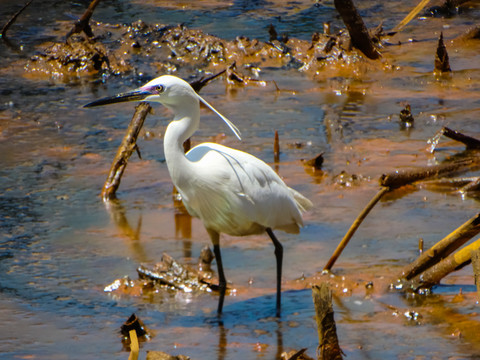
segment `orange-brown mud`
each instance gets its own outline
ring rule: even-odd
[[[464,156],[464,145],[443,138],[432,153],[430,140],[444,125],[479,139],[480,40],[462,38],[469,28],[479,23],[480,7],[471,1],[450,17],[425,17],[421,13],[397,35],[382,38],[382,59],[373,61],[348,48],[345,35],[337,36],[343,27],[331,2],[291,1],[266,2],[164,1],[100,3],[93,16],[94,43],[77,34],[65,45],[65,36],[74,23],[67,14],[81,15],[86,5],[34,1],[9,29],[8,42],[0,43],[0,155],[0,352],[7,358],[61,359],[77,358],[127,359],[119,334],[120,325],[135,312],[151,332],[150,340],[141,344],[141,356],[147,349],[187,355],[194,359],[280,358],[282,352],[303,349],[314,358],[318,340],[310,287],[326,280],[332,284],[339,344],[349,359],[475,358],[480,356],[478,301],[470,265],[447,277],[427,295],[404,294],[388,288],[403,267],[417,257],[419,237],[428,248],[478,212],[478,197],[460,195],[455,187],[420,182],[388,193],[365,220],[335,265],[332,274],[321,274],[324,266],[355,217],[379,189],[378,180],[383,173],[437,164]],[[118,202],[103,203],[98,194],[135,107],[129,103],[86,111],[80,106],[98,98],[134,88],[160,74],[173,73],[190,81],[220,71],[235,62],[238,74],[258,81],[240,85],[221,77],[201,90],[202,95],[241,129],[244,141],[236,140],[212,113],[202,110],[202,123],[191,144],[212,140],[247,151],[271,164],[290,186],[309,196],[315,207],[305,215],[305,227],[299,235],[277,234],[285,249],[282,318],[275,319],[275,260],[271,243],[264,235],[241,238],[222,236],[222,253],[230,289],[221,323],[215,313],[218,298],[215,292],[123,287],[123,291],[103,291],[118,278],[138,279],[137,266],[157,264],[164,252],[193,267],[209,238],[200,221],[189,217],[173,202],[172,187],[163,157],[162,138],[170,113],[158,105],[147,119],[138,141],[143,159],[132,156],[117,194]],[[382,22],[386,33],[395,26],[418,2],[365,2],[357,4],[369,29]],[[441,31],[453,72],[443,75],[433,74],[435,51]],[[0,1],[2,22],[19,9],[11,2]],[[338,39],[329,53],[324,52],[329,36],[323,35],[324,22],[330,22],[331,34]],[[413,127],[400,122],[400,112],[409,104],[414,118]],[[304,166],[302,161],[323,154],[322,169]],[[273,138],[276,129],[280,139],[280,161],[274,164]],[[273,24],[280,39],[270,41],[268,25]],[[476,171],[459,176],[479,176]]]

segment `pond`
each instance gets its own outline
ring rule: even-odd
[[[0,88],[0,352],[4,359],[129,358],[118,330],[133,312],[142,319],[151,337],[141,344],[141,359],[148,350],[187,355],[194,359],[277,359],[285,351],[304,348],[314,358],[318,340],[310,285],[330,279],[334,284],[334,307],[340,346],[349,359],[474,358],[480,354],[478,306],[472,271],[469,266],[446,277],[428,296],[410,295],[388,291],[388,286],[402,268],[418,256],[418,240],[423,237],[426,250],[478,212],[478,199],[459,194],[455,189],[419,183],[394,192],[379,203],[363,223],[328,276],[321,271],[357,215],[379,189],[378,180],[383,173],[437,164],[464,152],[464,145],[443,138],[433,154],[428,142],[444,125],[476,138],[480,138],[480,40],[457,40],[480,16],[479,4],[466,5],[460,13],[449,17],[417,17],[381,49],[384,59],[353,70],[341,66],[324,68],[314,73],[291,66],[265,66],[258,75],[265,85],[234,86],[219,78],[201,90],[202,96],[241,129],[243,140],[239,141],[215,115],[203,108],[200,128],[192,139],[193,145],[211,140],[251,153],[273,166],[287,184],[308,197],[315,206],[304,215],[305,226],[299,235],[276,232],[285,249],[284,261],[282,317],[275,318],[275,258],[271,242],[265,234],[240,238],[221,235],[222,254],[227,279],[234,290],[226,299],[221,323],[216,316],[217,293],[161,292],[147,295],[104,292],[105,287],[124,277],[138,279],[136,268],[141,264],[152,266],[166,253],[183,263],[195,264],[202,248],[211,242],[200,220],[178,213],[173,201],[171,183],[163,153],[163,134],[172,114],[158,104],[147,120],[138,142],[142,157],[132,156],[117,194],[118,202],[103,203],[99,193],[134,110],[132,102],[84,110],[83,105],[102,97],[133,89],[155,77],[149,57],[138,56],[137,70],[121,76],[42,77],[26,74],[25,63],[47,41],[64,41],[56,37],[87,8],[89,1],[67,2],[44,1],[30,6],[9,29],[9,43],[0,43],[2,62]],[[323,23],[330,22],[333,29],[344,28],[332,2],[294,1],[186,1],[181,2],[153,1],[104,1],[99,4],[92,19],[105,24],[126,24],[141,19],[149,24],[176,25],[180,23],[230,41],[241,35],[267,42],[269,24],[292,38],[310,41],[313,32],[322,32]],[[416,5],[416,1],[386,2],[363,1],[358,7],[368,27],[393,28]],[[442,31],[453,71],[445,76],[433,75],[434,53]],[[1,0],[0,21],[4,24],[21,5]],[[413,128],[402,127],[398,114],[409,103],[415,119]],[[301,162],[323,153],[323,169],[315,171]],[[273,142],[275,129],[280,136],[280,162],[274,163]],[[178,68],[176,75],[188,79],[201,77],[187,66]]]

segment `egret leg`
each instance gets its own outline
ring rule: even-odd
[[[280,317],[281,307],[281,283],[282,273],[283,251],[283,246],[276,237],[273,232],[271,228],[266,228],[266,232],[270,237],[275,247],[275,251],[277,271],[277,290],[276,309],[276,313],[277,317]]]
[[[207,229],[212,241],[214,248],[214,253],[217,265],[219,280],[219,298],[218,307],[217,311],[218,315],[221,315],[223,307],[224,299],[226,291],[226,285],[227,287],[226,279],[224,273],[222,261],[221,256],[219,241],[220,234],[215,231]]]

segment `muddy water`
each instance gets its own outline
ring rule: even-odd
[[[194,264],[209,237],[198,220],[178,215],[172,201],[172,187],[164,161],[162,137],[170,114],[158,105],[147,120],[140,144],[142,159],[131,159],[115,204],[104,204],[98,196],[112,159],[135,107],[127,104],[85,111],[81,106],[94,99],[134,87],[157,74],[129,75],[99,81],[98,77],[33,79],[24,75],[22,64],[43,41],[51,40],[57,23],[83,11],[84,4],[58,3],[50,6],[30,9],[10,29],[11,46],[0,44],[2,63],[0,82],[0,352],[3,358],[61,359],[70,358],[127,359],[119,334],[120,325],[134,312],[143,320],[153,336],[140,350],[156,350],[203,359],[278,358],[283,351],[305,348],[313,358],[318,341],[309,285],[325,280],[320,271],[357,214],[376,192],[378,176],[391,170],[437,163],[463,150],[462,146],[444,139],[435,154],[429,153],[427,140],[445,125],[479,138],[480,44],[476,42],[450,42],[478,20],[480,9],[474,6],[455,17],[418,19],[390,42],[404,45],[386,47],[384,65],[353,72],[348,69],[326,69],[315,74],[301,72],[294,68],[262,68],[261,80],[275,80],[281,92],[268,82],[266,86],[228,87],[220,80],[202,89],[202,95],[241,129],[244,141],[237,141],[210,112],[203,111],[201,128],[194,137],[194,143],[213,139],[248,152],[273,163],[273,132],[278,129],[282,154],[277,169],[286,182],[309,197],[316,206],[304,216],[306,225],[300,235],[277,234],[285,247],[282,319],[274,318],[274,257],[272,244],[263,236],[221,239],[227,277],[236,291],[227,298],[222,325],[215,318],[217,296],[208,293],[190,294],[163,292],[149,296],[104,293],[105,286],[124,276],[135,278],[138,264],[155,264],[165,252],[182,261]],[[392,194],[374,209],[334,267],[334,304],[340,343],[349,359],[471,358],[480,355],[478,309],[469,267],[446,278],[431,296],[411,298],[384,290],[401,267],[416,257],[420,236],[428,247],[478,212],[478,200],[458,195],[453,189],[419,185]],[[165,2],[105,2],[95,11],[96,20],[118,24],[140,18],[149,23],[185,24],[230,40],[241,34],[267,41],[269,23],[293,37],[308,39],[326,20],[341,28],[332,4],[313,6],[311,2],[206,2],[171,6]],[[361,11],[370,27],[385,19],[384,26],[391,29],[416,4],[412,0],[394,4],[362,3]],[[453,72],[450,76],[434,77],[431,71],[438,32],[444,32]],[[413,128],[405,129],[398,123],[398,113],[409,102],[416,120]],[[300,159],[309,159],[323,152],[325,160],[322,173],[303,167]],[[18,6],[2,0],[2,24]],[[180,69],[178,75],[187,78],[193,75]],[[372,280],[373,290],[364,286]],[[338,180],[344,171],[346,180]]]

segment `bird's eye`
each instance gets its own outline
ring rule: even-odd
[[[157,93],[162,93],[164,90],[164,86],[160,85],[156,85],[158,86],[154,86],[156,87],[154,88]]]

